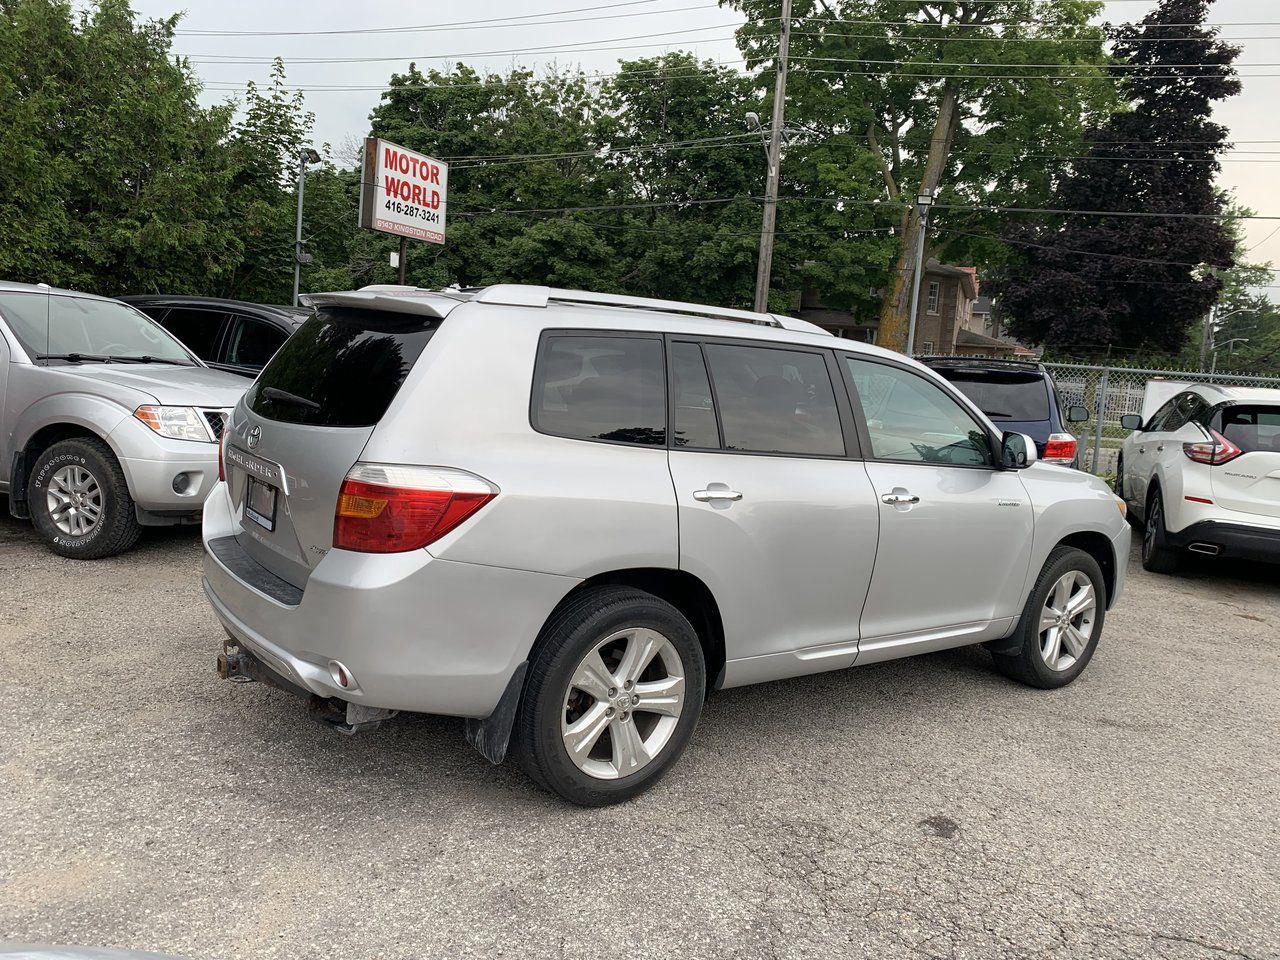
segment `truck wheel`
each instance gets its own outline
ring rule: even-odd
[[[1082,673],[1094,653],[1103,629],[1106,604],[1105,581],[1097,561],[1086,552],[1072,547],[1058,547],[1049,556],[1028,598],[1014,635],[1022,643],[1010,653],[992,655],[997,668],[1007,675],[1033,687],[1051,689],[1067,685]]]
[[[29,511],[35,528],[53,550],[61,556],[78,559],[99,559],[123,552],[136,544],[141,532],[123,473],[111,449],[102,441],[95,438],[76,438],[54,444],[39,454],[32,465],[27,493]]]
[[[1141,557],[1144,568],[1148,571],[1165,574],[1175,573],[1179,566],[1181,557],[1177,550],[1168,545],[1167,536],[1163,513],[1163,504],[1161,492],[1157,489],[1152,492],[1149,502],[1143,534]]]
[[[523,768],[535,781],[573,803],[584,806],[602,806],[631,799],[655,783],[683,753],[700,715],[706,683],[703,651],[692,625],[675,607],[657,597],[634,588],[603,586],[584,590],[559,609],[545,627],[533,657],[515,726],[515,751]]]

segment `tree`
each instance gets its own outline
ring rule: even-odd
[[[203,292],[214,286],[238,258],[239,243],[223,203],[230,173],[223,148],[232,112],[223,106],[205,110],[197,104],[198,86],[187,64],[170,57],[175,18],[136,25],[126,0],[100,0],[78,15],[66,0],[5,0],[0,5],[0,179],[0,276],[113,294],[144,291]]]
[[[1087,153],[1058,184],[1051,206],[1068,210],[1125,212],[1133,216],[1069,216],[1025,227],[1012,239],[1025,252],[1000,285],[1003,308],[1012,319],[1009,330],[1021,339],[1085,353],[1141,349],[1176,352],[1214,303],[1223,283],[1204,267],[1229,268],[1234,262],[1235,239],[1221,218],[1227,211],[1227,198],[1214,184],[1228,130],[1210,120],[1213,104],[1241,90],[1233,65],[1239,49],[1217,40],[1214,29],[1205,25],[1210,0],[1164,0],[1141,22],[1119,28],[1115,35],[1116,74],[1127,106],[1090,133]]]
[[[1035,204],[1049,194],[1051,165],[1038,156],[1036,144],[1052,143],[1055,151],[1070,152],[1092,116],[1110,105],[1113,87],[1106,75],[1102,30],[1089,22],[1103,4],[1086,0],[797,0],[793,9],[793,72],[789,81],[789,116],[817,127],[828,156],[827,175],[847,171],[848,205],[882,203],[884,211],[874,222],[896,227],[889,261],[876,269],[881,298],[880,342],[903,350],[909,319],[911,269],[921,223],[915,208],[915,196],[924,191],[949,204]],[[740,45],[750,65],[768,67],[775,57],[779,0],[729,0],[750,18],[740,33]],[[974,231],[991,220],[971,213],[947,219]],[[768,68],[758,79],[767,90],[773,87]],[[970,238],[961,238],[951,249],[972,249]]]

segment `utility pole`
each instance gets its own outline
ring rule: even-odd
[[[782,0],[780,35],[768,157],[769,164],[758,261],[754,306],[756,312],[767,312],[768,305],[780,170],[789,43],[791,28],[791,0]]]
[[[294,265],[292,304],[298,306],[300,283],[300,268],[304,261],[303,237],[302,233],[305,177],[308,164],[320,163],[320,155],[313,149],[307,148],[299,151],[298,166],[297,203],[295,234]]]
[[[920,223],[916,249],[913,276],[913,286],[911,294],[908,333],[905,352],[908,357],[913,356],[914,351],[920,288],[921,288],[924,253],[930,211],[933,201],[932,193],[922,190],[917,197],[917,206]]]

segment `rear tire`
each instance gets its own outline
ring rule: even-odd
[[[1143,566],[1147,571],[1164,574],[1172,574],[1179,568],[1181,557],[1178,551],[1169,545],[1164,519],[1162,494],[1158,488],[1151,493],[1146,513],[1141,552]]]
[[[1105,621],[1106,587],[1100,566],[1092,556],[1078,548],[1059,546],[1051,553],[1031,591],[1012,639],[1021,643],[1012,653],[992,653],[995,666],[1005,675],[1037,689],[1061,688],[1076,679],[1089,663],[1100,639]]]
[[[84,437],[58,442],[41,452],[33,462],[27,488],[28,508],[36,530],[54,552],[64,557],[88,560],[108,557],[128,550],[138,541],[141,531],[123,472],[112,450],[101,439]]]
[[[534,781],[572,803],[593,808],[628,800],[652,786],[682,754],[699,719],[705,690],[705,657],[693,626],[674,606],[655,596],[629,587],[603,586],[586,589],[563,605],[545,626],[533,654],[515,725],[514,749],[521,766]]]

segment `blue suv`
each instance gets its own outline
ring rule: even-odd
[[[917,358],[951,382],[975,403],[1002,430],[1026,434],[1035,440],[1041,460],[1079,468],[1079,444],[1067,425],[1089,420],[1088,408],[1076,405],[1063,409],[1054,382],[1044,364],[1034,361],[944,356],[926,356]]]

